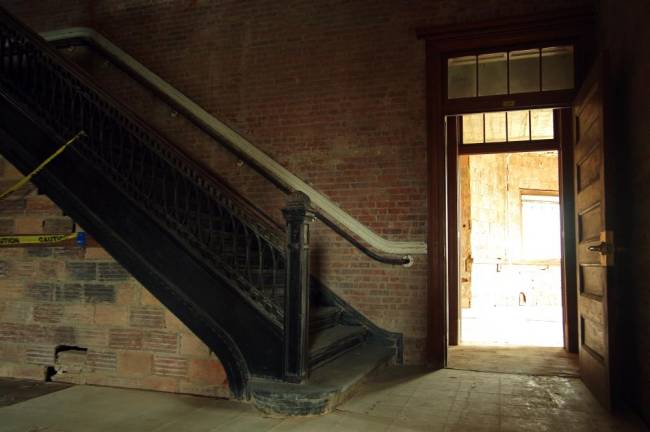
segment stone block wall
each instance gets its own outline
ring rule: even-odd
[[[63,245],[16,247],[0,247],[0,376],[126,387],[224,397],[229,395],[225,373],[219,361],[195,335],[93,241],[83,248],[69,241]],[[29,184],[0,203],[0,235],[27,234],[66,234],[80,228],[52,202]],[[0,188],[5,189],[22,175],[4,159],[0,159]]]

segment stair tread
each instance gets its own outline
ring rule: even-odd
[[[361,326],[352,326],[340,324],[320,331],[311,336],[310,341],[310,353],[313,355],[323,351],[334,344],[340,343],[341,341],[364,336],[368,330]]]
[[[340,309],[335,306],[318,306],[310,311],[310,321],[314,321],[329,317],[331,315],[335,314],[340,313]]]
[[[345,400],[366,377],[379,367],[389,362],[395,354],[395,347],[387,346],[380,342],[370,339],[311,373],[308,380],[302,384],[294,384],[257,377],[253,377],[251,381],[251,391],[256,400],[256,405],[263,411],[294,415],[321,414],[331,411],[339,403]]]

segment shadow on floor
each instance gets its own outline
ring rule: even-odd
[[[34,398],[41,396],[67,388],[71,386],[70,384],[36,381],[25,380],[6,378],[0,378],[0,407],[11,405]]]

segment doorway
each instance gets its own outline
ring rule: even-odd
[[[503,110],[527,110],[554,107],[554,138],[549,140],[529,138],[528,151],[558,150],[560,170],[559,194],[562,231],[562,282],[564,338],[564,353],[580,353],[580,377],[605,406],[609,407],[615,390],[617,357],[611,347],[615,345],[615,321],[610,314],[616,296],[609,293],[620,283],[615,267],[615,258],[613,204],[615,139],[612,134],[611,109],[612,86],[607,80],[607,54],[590,66],[596,58],[594,16],[591,10],[568,9],[555,14],[522,16],[507,19],[420,29],[417,35],[426,41],[428,175],[428,274],[427,361],[435,370],[449,366],[451,353],[459,346],[460,302],[458,284],[458,158],[461,154],[523,151],[511,149],[522,144],[505,141],[491,142],[484,138],[471,143],[461,141],[466,125],[458,119],[475,115],[492,118],[503,117]],[[469,129],[485,133],[485,123],[481,127]]]
[[[458,262],[460,317],[459,329],[460,345],[564,347],[561,272],[561,242],[558,151],[530,152],[462,155],[458,158],[459,200],[459,258]]]
[[[573,195],[570,146],[570,110],[563,108],[536,108],[532,109],[451,115],[446,117],[447,163],[449,170],[447,189],[448,235],[448,367],[481,371],[546,375],[579,376],[576,357],[575,290],[570,272],[573,267],[572,242],[572,199]]]

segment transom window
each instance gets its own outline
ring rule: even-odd
[[[533,109],[531,110],[521,110],[471,114],[462,115],[462,144],[504,143],[509,142],[521,142],[554,139],[553,109]]]
[[[574,51],[573,46],[551,46],[540,48],[506,51],[448,58],[447,63],[447,99],[453,99],[550,91],[574,89]]]

